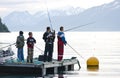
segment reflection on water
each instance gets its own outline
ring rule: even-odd
[[[63,74],[59,74],[58,77],[59,78],[64,78]]]
[[[94,72],[92,71],[97,72],[99,71],[99,68],[97,67],[93,67],[91,68],[87,68],[87,71],[91,71]]]
[[[120,41],[120,32],[69,32],[65,33],[67,41],[76,51],[78,51],[81,56],[85,58],[85,60],[82,58],[77,54],[68,46],[66,44],[65,49],[64,58],[70,58],[74,56],[78,58],[80,62],[81,66],[81,69],[78,71],[72,71],[66,72],[63,74],[48,75],[43,78],[47,78],[82,78],[119,78],[120,76]],[[86,62],[89,57],[92,57],[90,56],[94,56],[98,58],[100,64],[99,65],[99,70],[97,71],[88,71],[87,69]],[[0,33],[0,42],[6,42],[11,44],[15,42],[18,34],[18,32],[14,32],[10,33]],[[42,40],[42,36],[43,32],[33,32],[34,37],[36,38],[37,42],[35,45],[41,49],[44,50],[44,41]],[[32,75],[26,76],[9,76],[3,75],[2,77],[0,74],[0,78],[41,78],[43,77],[35,76],[30,76]],[[54,51],[53,58],[56,59],[57,59],[57,38],[56,38],[54,46]],[[36,48],[35,47],[34,56],[35,57],[39,57],[37,56],[41,54],[44,52],[42,52]],[[15,46],[13,44],[12,49],[14,50],[15,54],[14,58],[15,57],[16,59],[17,52],[16,52],[17,50]],[[26,46],[26,44],[24,48],[24,54],[26,58],[27,53]],[[27,31],[24,35],[26,39],[28,36]],[[79,69],[78,68],[77,64],[75,67],[75,70]],[[4,45],[3,44],[1,45],[0,43],[0,47]]]

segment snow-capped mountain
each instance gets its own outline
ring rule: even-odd
[[[82,27],[76,30],[81,31],[120,31],[120,21],[119,23],[120,17],[120,0],[116,0],[108,4],[106,4],[99,6],[91,8],[90,8],[86,10],[80,8],[66,7],[62,9],[53,10],[49,10],[49,16],[51,20],[53,27],[56,30],[58,30],[61,25],[65,27],[67,29],[77,26],[83,25],[92,22],[96,22],[93,24]],[[3,22],[6,24],[11,31],[17,31],[21,30],[26,31],[43,31],[47,28],[45,27],[50,25],[50,24],[48,16],[47,11],[40,11],[33,15],[29,14],[26,10],[25,12],[14,12],[3,18]]]
[[[11,31],[17,31],[21,30],[28,31],[40,31],[44,29],[45,29],[45,27],[50,25],[49,23],[47,10],[45,11],[40,11],[36,13],[33,15],[32,15],[26,11],[24,12],[13,12],[11,13],[7,16],[3,18],[3,21],[8,27]],[[48,10],[51,20],[52,20],[52,18],[61,16],[62,17],[67,16],[74,15],[78,14],[84,10],[80,8],[76,8],[70,7],[69,8],[65,8],[61,10],[62,9],[54,10],[50,10],[50,11]]]

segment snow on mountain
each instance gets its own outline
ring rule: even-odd
[[[29,14],[27,11],[23,12],[13,12],[11,13],[7,16],[3,18],[3,21],[8,27],[11,31],[17,31],[21,30],[30,31],[39,31],[45,29],[46,26],[50,25],[49,22],[48,17],[47,10],[45,11],[40,11],[33,15]],[[84,10],[80,8],[76,8],[70,7],[69,8],[65,8],[61,10],[61,9],[56,10],[52,10],[48,11],[50,15],[50,16],[52,20],[52,17],[62,16],[66,16],[74,14],[74,15],[77,14],[78,14]]]
[[[9,29],[14,31],[20,29],[24,29],[24,25],[28,24],[29,23],[25,21],[30,21],[31,17],[31,15],[26,11],[24,12],[13,12],[7,16],[6,17],[5,16],[3,20],[8,27]]]
[[[120,6],[120,1],[118,0],[116,0],[108,4],[106,4],[96,7],[91,8],[81,13],[80,13],[78,17],[75,17],[75,20],[79,20],[79,22],[80,24],[92,22],[92,21],[95,22],[94,24],[87,26],[82,27],[80,30],[83,31],[120,31],[120,24],[119,19],[120,21],[120,14],[119,16],[120,12],[120,8],[115,8],[119,6]]]
[[[80,8],[66,7],[62,9],[52,10],[48,10],[52,24],[55,30],[58,30],[61,25],[65,27],[67,29],[73,27],[82,25],[87,23],[94,22],[96,23],[86,26],[82,27],[77,31],[120,31],[120,21],[119,23],[120,17],[120,0],[116,0],[108,4],[106,4],[99,6],[91,8],[90,8],[86,10]],[[29,14],[27,11],[23,12],[14,12],[3,18],[3,21],[8,27],[11,31],[17,31],[21,30],[26,31],[44,31],[47,25],[48,27],[50,24],[48,17],[47,10],[45,11],[40,11],[33,15]]]

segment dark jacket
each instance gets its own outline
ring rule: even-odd
[[[55,37],[55,33],[51,32],[45,32],[43,35],[43,39],[46,43],[50,44],[54,42]]]
[[[21,35],[17,37],[16,43],[16,47],[19,48],[23,48],[24,44],[24,37],[25,36]]]
[[[27,37],[27,44],[28,48],[33,48],[34,47],[34,43],[36,43],[36,41],[33,37],[29,37],[28,39]]]

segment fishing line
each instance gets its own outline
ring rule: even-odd
[[[36,48],[42,52],[44,52],[43,50],[39,48],[35,45]],[[42,54],[44,53],[40,53]]]
[[[76,29],[80,27],[86,26],[92,24],[96,23],[95,22],[91,22],[89,23],[78,26],[65,30],[63,31],[65,32]]]
[[[1,49],[11,46],[17,44],[15,43],[8,45],[0,48]]]
[[[9,43],[4,43],[0,42],[0,44],[11,44]]]
[[[68,46],[76,53],[83,59],[85,60],[84,56],[83,58],[82,55],[78,54],[80,53],[76,51],[71,45],[67,43]]]

